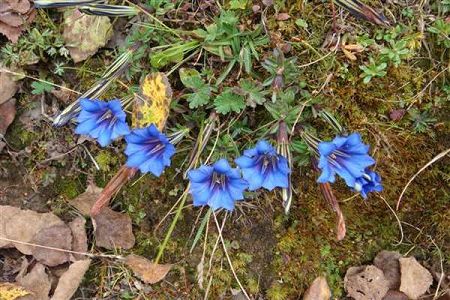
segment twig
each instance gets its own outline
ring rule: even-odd
[[[398,246],[402,244],[404,238],[404,234],[400,219],[399,218],[395,211],[389,204],[383,196],[379,195],[377,195],[381,198],[391,211],[396,219],[398,223],[401,237],[400,236],[400,240],[393,246]]]
[[[250,300],[250,298],[241,283],[235,271],[230,258],[227,250],[225,244],[222,234],[222,229],[221,229],[216,216],[215,212],[213,210],[214,221],[215,219],[216,226],[218,230],[219,237],[221,241],[223,248],[225,254],[231,270],[240,288],[244,294],[246,298]]]
[[[1,237],[0,235],[0,240],[6,241],[19,244],[37,247],[45,249],[63,252],[87,256],[93,258],[97,257],[110,258],[122,260],[125,257],[118,255],[99,254],[95,254],[83,252],[74,251],[65,249],[58,248],[47,246],[31,243],[21,241],[7,238],[5,237]]]
[[[450,153],[450,148],[442,152],[437,155],[424,166],[416,173],[413,175],[406,185],[401,193],[397,202],[396,209],[397,210],[399,210],[400,203],[404,194],[406,190],[415,178],[424,170],[438,160],[444,157],[449,153]]]

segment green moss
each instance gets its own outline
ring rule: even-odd
[[[115,169],[116,165],[118,164],[118,160],[117,156],[113,155],[110,151],[106,150],[101,150],[95,157],[95,159],[99,165],[101,170],[107,172],[111,171],[111,169]]]
[[[82,183],[77,180],[77,179],[66,177],[61,177],[55,181],[54,186],[57,193],[61,196],[65,197],[69,199],[72,199],[76,197],[81,193],[83,192],[83,188]]]
[[[27,146],[28,146],[35,140],[37,140],[38,135],[32,131],[25,129],[17,120],[13,122],[13,123],[8,129],[8,131],[6,135],[6,138],[9,144],[13,147],[17,149],[23,149]]]

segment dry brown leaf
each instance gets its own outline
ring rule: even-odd
[[[16,278],[17,283],[18,283],[33,294],[25,296],[19,299],[21,300],[45,300],[49,299],[48,295],[50,291],[51,287],[51,283],[43,265],[39,263],[37,263],[30,272],[23,277],[19,278]]]
[[[41,229],[36,235],[32,241],[33,244],[67,250],[71,250],[72,244],[72,236],[70,228],[64,224],[58,224],[45,228]],[[41,247],[34,247],[32,253],[33,256],[40,262],[48,266],[56,266],[69,261],[70,257],[68,253],[62,251],[52,250]]]
[[[87,188],[85,192],[81,194],[77,197],[73,199],[69,200],[69,204],[73,206],[81,213],[86,216],[89,216],[91,208],[92,208],[96,200],[102,191],[104,189],[97,187],[94,183],[90,183]]]
[[[106,248],[111,250],[117,248],[129,249],[133,247],[135,242],[135,238],[132,232],[132,225],[130,216],[124,213],[116,212],[106,207],[101,210],[97,215],[93,216],[94,234],[97,246]]]
[[[280,21],[284,21],[290,19],[290,18],[289,14],[285,13],[280,13],[276,15],[276,20]]]
[[[165,278],[165,277],[170,270],[172,265],[166,265],[156,264],[141,256],[131,254],[125,258],[125,263],[133,272],[136,276],[146,283],[153,284],[158,282]]]
[[[62,275],[59,280],[53,296],[50,300],[64,300],[71,299],[74,294],[78,288],[84,276],[89,267],[91,260],[86,258],[85,260],[81,260],[77,261],[70,265],[69,269],[64,273]]]
[[[344,48],[342,48],[343,53],[344,53],[347,58],[353,61],[357,60],[356,54],[355,56],[352,52],[351,52],[347,50]]]
[[[86,220],[82,217],[78,217],[68,224],[72,232],[72,250],[78,252],[87,252],[88,248],[88,246],[87,241],[88,243],[85,227]],[[83,259],[86,257],[85,255],[73,254],[74,258],[77,260]]]
[[[16,100],[13,98],[8,101],[2,104],[0,104],[0,137],[4,135],[9,126],[13,121],[15,117],[16,113],[16,108],[15,106]],[[0,151],[2,150],[5,145],[3,142],[1,145],[0,143]]]
[[[36,14],[34,9],[30,4],[29,0],[22,0],[18,1],[3,1],[0,5],[0,33],[4,34],[8,39],[14,43],[16,43],[21,33],[25,28],[26,25],[32,22]]]
[[[6,283],[8,282],[4,283],[0,283],[0,299],[3,300],[14,300],[19,298],[30,294],[27,290],[22,287],[12,283]]]
[[[29,210],[21,210],[20,208],[9,206],[0,206],[0,215],[2,216],[0,219],[0,237],[2,237],[28,243],[32,241],[36,235],[41,229],[50,227],[54,225],[64,225],[64,222],[52,213],[39,213]],[[20,243],[16,243],[2,240],[0,240],[0,248],[10,248],[14,247],[24,254],[31,255],[34,247]]]
[[[325,277],[320,276],[315,279],[304,295],[303,300],[329,300],[331,297],[331,292]]]
[[[0,71],[0,81],[1,85],[0,94],[0,105],[9,100],[14,96],[17,91],[19,87],[17,81],[15,81],[13,75],[9,73]],[[7,69],[0,65],[0,70],[3,69]]]
[[[63,37],[66,45],[74,62],[80,62],[95,54],[100,47],[104,47],[113,34],[111,22],[108,17],[102,16],[96,16],[84,14],[75,9],[66,11],[64,15],[64,28]]]

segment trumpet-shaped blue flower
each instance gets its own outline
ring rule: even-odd
[[[76,134],[84,134],[96,139],[102,147],[109,145],[114,140],[121,136],[129,134],[130,132],[129,128],[126,122],[126,115],[121,106],[121,102],[116,99],[106,102],[95,99],[91,100],[86,98],[80,100],[81,111],[77,119],[79,123],[75,130]]]
[[[276,187],[288,188],[288,175],[290,172],[287,159],[283,156],[278,154],[277,153],[271,144],[264,140],[257,142],[256,147],[244,151],[244,155],[235,160],[236,164],[242,169],[243,177],[249,184],[249,190],[255,190],[263,187],[269,190],[273,190]]]
[[[379,174],[375,172],[368,169],[366,169],[364,175],[359,178],[357,178],[355,183],[354,190],[358,191],[364,199],[366,199],[369,192],[378,191],[376,192],[381,192],[383,189],[381,182],[381,178]]]
[[[329,182],[333,183],[335,180],[335,174],[337,174],[344,179],[346,183],[349,187],[354,188],[357,178],[361,178],[364,174],[366,168],[375,163],[374,159],[368,154],[369,146],[362,143],[360,135],[357,132],[345,137],[337,136],[332,142],[323,142],[319,143],[318,148],[320,156],[318,166],[323,171],[317,181],[321,183]]]
[[[138,168],[141,172],[146,173],[150,172],[154,175],[159,177],[167,166],[170,166],[171,162],[171,158],[175,152],[175,148],[164,134],[160,133],[154,124],[151,124],[150,126],[143,128],[133,130],[130,134],[125,137],[127,144],[125,151],[125,153],[128,157],[126,164],[128,166]]]
[[[242,179],[240,172],[237,168],[231,168],[227,160],[225,159],[220,159],[211,166],[202,166],[199,168],[188,172],[188,176],[191,184],[190,191],[193,198],[193,202],[194,206],[200,206],[207,205],[214,209],[224,208],[230,211],[234,210],[235,201],[244,199],[243,191],[248,187],[248,183]]]

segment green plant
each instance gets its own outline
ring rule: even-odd
[[[52,91],[54,87],[50,83],[38,81],[34,81],[31,85],[32,89],[32,94],[37,95],[43,94],[46,92],[50,92]]]
[[[407,47],[407,42],[406,40],[402,40],[395,42],[391,40],[389,43],[390,44],[390,48],[384,47],[380,50],[380,57],[381,61],[388,62],[392,62],[396,68],[397,67],[398,67],[403,59],[405,59],[409,56],[411,52]]]
[[[429,131],[431,125],[432,125],[438,120],[435,118],[430,116],[429,112],[427,111],[420,112],[418,109],[412,109],[408,111],[410,121],[411,120],[412,121],[413,129],[416,133],[424,133],[428,131]]]
[[[369,83],[373,77],[382,77],[386,75],[388,73],[384,70],[387,68],[387,63],[383,62],[376,62],[371,56],[369,59],[369,64],[364,66],[360,66],[360,69],[364,72],[359,76],[364,79],[363,80],[364,83]]]
[[[442,45],[446,48],[450,48],[450,23],[445,21],[441,19],[436,19],[432,26],[428,27],[428,31],[436,35],[437,45]]]
[[[180,69],[179,74],[180,74],[180,78],[185,87],[191,89],[194,93],[188,93],[183,96],[188,102],[191,109],[203,106],[209,103],[211,98],[211,93],[217,89],[204,82],[200,74],[197,70],[193,69]]]

